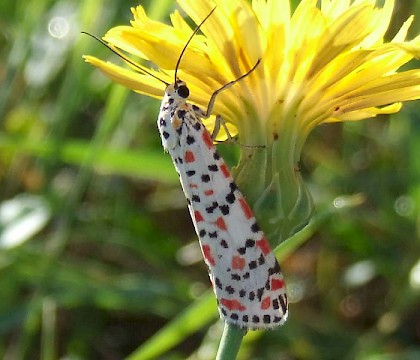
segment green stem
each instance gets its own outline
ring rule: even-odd
[[[239,351],[244,334],[245,335],[246,331],[234,325],[225,322],[225,326],[223,332],[216,358],[216,360],[235,360]]]

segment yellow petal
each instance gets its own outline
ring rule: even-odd
[[[141,74],[121,67],[109,62],[106,62],[89,55],[84,55],[83,57],[87,63],[89,63],[97,67],[112,80],[137,92],[148,95],[153,97],[160,98],[163,96],[164,88],[164,84],[153,78],[148,75]]]

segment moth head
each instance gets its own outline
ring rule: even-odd
[[[187,99],[189,95],[189,90],[185,82],[179,79],[177,79],[175,83],[173,85],[175,95],[183,99]]]

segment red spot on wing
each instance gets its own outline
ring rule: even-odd
[[[186,151],[184,157],[186,163],[190,163],[195,161],[195,157],[193,152],[191,151]]]
[[[246,309],[246,307],[237,300],[231,300],[223,298],[220,299],[220,304],[224,306],[228,309],[230,310],[234,310],[245,311]]]
[[[209,245],[202,245],[202,249],[203,255],[206,261],[209,265],[213,266],[215,265],[215,261],[211,253],[211,250]]]
[[[212,190],[208,190],[204,191],[204,194],[207,196],[209,196],[214,194],[214,191]]]
[[[216,225],[219,229],[224,230],[226,231],[227,229],[224,219],[221,217],[220,217],[215,221]]]
[[[212,149],[214,147],[213,142],[209,133],[207,132],[209,131],[204,131],[202,137],[203,140],[206,145],[209,149]]]
[[[271,251],[270,246],[265,236],[264,235],[261,239],[256,241],[256,246],[260,248],[263,254],[266,255]]]
[[[269,308],[271,304],[271,298],[268,296],[262,300],[261,303],[261,309],[265,310]]]
[[[222,172],[225,178],[231,177],[230,176],[230,172],[226,164],[224,163],[220,165],[220,169]]]
[[[237,269],[242,270],[245,266],[246,261],[245,260],[243,257],[237,256],[233,256],[231,265],[232,267],[232,269]]]
[[[278,279],[271,279],[271,289],[269,290],[273,291],[284,288],[285,285],[284,280]]]
[[[246,198],[241,198],[239,199],[240,205],[244,214],[247,219],[249,219],[253,217],[253,213],[251,209],[245,199]]]
[[[204,221],[204,219],[202,215],[199,211],[195,211],[194,213],[195,221],[198,222]]]

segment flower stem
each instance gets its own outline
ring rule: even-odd
[[[225,325],[216,358],[216,360],[235,360],[239,351],[244,334],[245,335],[246,331],[234,325],[225,322]]]

